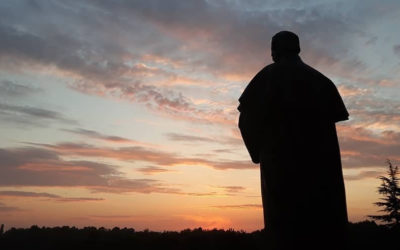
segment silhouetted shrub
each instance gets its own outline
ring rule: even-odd
[[[172,231],[156,232],[148,230],[140,231],[136,231],[130,228],[121,228],[116,227],[112,229],[89,227],[79,228],[66,226],[49,228],[50,227],[39,227],[35,225],[28,228],[12,228],[5,232],[0,239],[0,249],[4,250],[10,249],[110,249],[159,250],[184,250],[188,249],[193,250],[220,250],[227,249],[231,250],[238,249],[268,249],[268,243],[271,236],[268,231],[260,230],[249,233],[242,231],[216,229],[210,230],[205,230],[201,228],[190,229],[186,229],[179,232]],[[372,221],[365,221],[356,223],[350,223],[348,229],[349,249],[399,249],[397,240],[400,235],[400,230],[387,228]],[[324,249],[322,245],[320,249]]]
[[[378,189],[378,192],[384,196],[380,202],[375,202],[375,206],[376,205],[384,208],[379,211],[385,213],[380,215],[371,215],[368,217],[384,222],[386,226],[393,227],[400,227],[400,190],[398,174],[398,166],[393,166],[390,160],[387,160],[388,168],[387,176],[379,176],[379,179],[382,180],[382,183]]]

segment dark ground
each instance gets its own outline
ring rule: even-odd
[[[138,231],[128,228],[119,228],[107,229],[103,228],[87,227],[81,229],[66,226],[53,228],[32,226],[26,229],[20,229],[12,228],[0,235],[0,249],[4,250],[9,249],[144,249],[148,250],[157,249],[171,249],[178,250],[189,249],[191,250],[202,249],[212,250],[217,249],[268,249],[267,245],[269,234],[262,231],[255,231],[251,233],[247,233],[242,231],[226,230],[204,230],[200,228],[194,229],[187,229],[179,232],[169,231],[162,232],[142,231]],[[369,221],[349,224],[349,249],[389,249],[393,250],[400,249],[400,230],[389,229],[383,226],[379,226],[373,222]],[[321,249],[325,249],[322,245]]]

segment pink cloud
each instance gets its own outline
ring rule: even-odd
[[[338,133],[340,137],[340,144],[342,155],[343,166],[346,168],[361,167],[369,167],[384,166],[386,159],[391,159],[394,161],[400,161],[400,157],[398,153],[400,152],[400,140],[398,140],[400,133],[392,131],[384,131],[380,133],[377,133],[362,127],[340,126],[338,128]]]
[[[248,161],[214,161],[209,159],[185,157],[177,155],[173,153],[150,149],[138,146],[114,148],[98,147],[86,144],[68,143],[61,143],[56,145],[42,144],[36,144],[36,145],[48,148],[62,155],[68,155],[103,158],[109,158],[126,161],[141,161],[153,163],[163,166],[190,165],[197,165],[210,167],[221,170],[232,169],[251,169],[255,167]]]

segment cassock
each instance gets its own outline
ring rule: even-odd
[[[337,232],[342,233],[348,222],[345,193],[339,146],[336,130],[335,123],[339,121],[347,120],[349,115],[340,95],[332,81],[316,70],[304,63],[297,55],[291,60],[271,64],[262,69],[251,81],[245,89],[239,99],[239,126],[244,142],[253,162],[260,163],[261,177],[261,185],[265,227],[267,231],[281,232],[280,237],[284,238],[289,235],[305,235],[309,232],[326,232],[331,231],[332,236]]]

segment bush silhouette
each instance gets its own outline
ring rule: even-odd
[[[156,232],[148,230],[141,231],[137,231],[131,228],[121,228],[115,227],[111,229],[91,227],[86,227],[79,229],[75,227],[64,226],[60,227],[39,227],[34,225],[29,228],[12,228],[5,232],[0,239],[0,246],[1,250],[12,249],[119,249],[151,250],[155,249],[160,250],[182,250],[186,249],[195,250],[205,249],[209,250],[238,249],[269,249],[268,244],[271,236],[268,231],[256,231],[249,233],[242,231],[216,229],[210,230],[205,230],[201,228],[191,229],[186,229],[179,232],[172,231]],[[378,225],[372,221],[366,221],[362,222],[349,224],[349,249],[397,249],[398,244],[397,239],[400,234],[398,229],[394,230],[382,225]]]
[[[398,166],[393,166],[390,160],[387,160],[388,168],[387,176],[381,176],[378,178],[382,180],[382,183],[378,189],[378,192],[384,196],[380,202],[375,202],[375,205],[379,206],[384,208],[379,211],[386,213],[382,215],[369,215],[370,218],[377,220],[383,221],[386,226],[393,227],[400,227],[400,195],[399,178],[397,177],[398,173]]]

